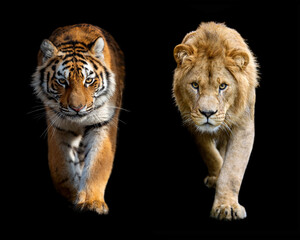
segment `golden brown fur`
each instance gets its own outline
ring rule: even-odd
[[[112,36],[98,27],[87,24],[77,24],[56,29],[48,39],[43,41],[38,56],[38,65],[37,70],[33,76],[33,85],[35,92],[44,104],[46,112],[48,129],[48,161],[52,179],[55,187],[62,195],[81,209],[93,210],[101,214],[109,212],[104,199],[105,188],[111,172],[116,148],[118,117],[120,112],[125,73],[124,68],[123,54]]]
[[[254,134],[255,89],[258,85],[257,66],[254,56],[239,33],[223,25],[212,22],[201,24],[196,31],[187,34],[181,43],[174,48],[174,57],[177,63],[177,67],[174,74],[173,91],[176,102],[182,116],[183,120],[195,137],[196,142],[199,147],[202,157],[208,168],[208,175],[205,179],[205,184],[209,187],[216,187],[216,192],[211,214],[215,218],[228,220],[246,218],[245,208],[238,203],[238,195],[246,166],[253,146]]]

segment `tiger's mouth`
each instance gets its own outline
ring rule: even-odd
[[[86,106],[78,108],[73,108],[69,106],[67,107],[69,108],[60,107],[60,115],[61,113],[63,117],[64,116],[72,118],[80,118],[89,115],[94,109],[94,107],[93,106],[88,108]]]

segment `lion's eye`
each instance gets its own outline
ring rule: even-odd
[[[227,85],[228,84],[223,83],[219,85],[219,89],[222,90],[226,89]]]
[[[61,79],[57,79],[57,81],[60,85],[65,86],[67,83],[66,79],[62,78]]]
[[[194,89],[198,89],[199,88],[199,84],[195,82],[192,82],[191,85]]]
[[[93,78],[89,78],[85,80],[85,84],[89,85],[93,83],[94,81],[94,79]]]

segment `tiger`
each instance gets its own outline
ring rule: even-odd
[[[31,82],[35,95],[40,99],[45,109],[47,126],[48,162],[52,182],[57,192],[74,205],[76,209],[90,211],[100,214],[107,214],[109,210],[104,198],[105,191],[112,169],[115,154],[118,124],[124,86],[125,71],[124,54],[115,40],[109,33],[100,27],[89,24],[76,24],[68,26],[60,27],[53,31],[49,38],[42,41],[37,58],[37,67]]]

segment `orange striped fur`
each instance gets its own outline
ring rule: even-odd
[[[77,24],[56,29],[48,39],[43,41],[38,56],[38,65],[33,77],[32,85],[37,96],[44,104],[47,118],[48,132],[48,159],[51,175],[54,185],[58,192],[81,209],[85,209],[95,211],[100,214],[108,214],[108,208],[104,198],[105,189],[111,173],[116,147],[117,130],[119,113],[121,108],[122,94],[124,86],[125,67],[122,52],[112,36],[101,28],[87,24]]]

